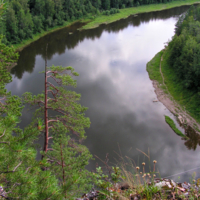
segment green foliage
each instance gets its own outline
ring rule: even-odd
[[[144,187],[142,192],[142,196],[146,197],[147,200],[149,200],[153,199],[154,194],[158,193],[159,191],[160,193],[160,189],[154,185],[150,185],[150,186],[146,183],[145,182]]]
[[[46,104],[42,106],[37,110],[32,122],[23,130],[17,127],[20,120],[21,113],[24,105],[22,103],[21,98],[12,95],[6,91],[5,84],[11,82],[11,77],[7,69],[12,63],[16,62],[18,58],[18,54],[14,52],[14,48],[1,43],[3,36],[0,36],[0,104],[0,174],[1,196],[0,198],[13,199],[73,199],[91,188],[91,174],[84,168],[92,157],[87,148],[76,141],[77,137],[72,137],[72,132],[79,136],[79,138],[85,138],[85,132],[84,128],[90,126],[90,120],[84,117],[84,113],[86,108],[77,103],[81,96],[72,91],[66,90],[65,86],[76,86],[76,81],[71,77],[78,75],[72,67],[53,66],[49,68],[48,75],[59,85],[55,86],[49,82],[49,90],[53,98],[48,97],[48,106],[54,111],[59,114],[44,121],[43,111]],[[29,19],[30,13],[26,12],[22,7],[26,8],[26,0],[18,2],[13,0],[13,9],[10,8],[12,13],[18,12],[18,18],[22,31],[20,37],[26,37],[26,26],[31,28]],[[48,148],[48,152],[42,151],[42,160],[36,160],[37,151],[35,143],[46,131],[46,127],[52,130],[48,133],[52,136],[47,135],[47,140],[54,139],[51,143],[51,147],[44,143]],[[34,105],[40,101],[40,103],[44,102],[44,93],[33,97],[31,93],[26,93],[24,101]]]
[[[122,175],[121,171],[119,167],[114,167],[106,166],[109,167],[107,174],[104,174],[102,167],[100,167],[96,168],[96,173],[93,173],[94,182],[96,186],[100,191],[99,199],[107,199],[108,197],[112,197],[114,200],[116,196],[117,197],[116,189],[117,184],[121,182],[124,177]]]
[[[1,173],[0,178],[0,182],[3,187],[7,197],[22,199],[28,199],[26,198],[33,199],[50,198],[55,199],[59,198],[60,190],[58,186],[58,181],[54,175],[49,171],[42,171],[41,166],[46,167],[49,165],[45,159],[41,162],[36,161],[36,157],[37,151],[30,145],[33,145],[33,141],[37,138],[39,133],[37,129],[33,129],[28,127],[23,131],[15,127],[19,119],[15,114],[10,114],[11,110],[10,111],[7,117],[0,121],[0,125],[1,127],[0,132],[4,134],[1,135],[0,150],[1,154],[0,159],[0,169]],[[11,135],[14,130],[16,136]]]
[[[57,180],[63,180],[59,182],[60,187],[63,194],[66,199],[71,199],[75,196],[77,197],[91,189],[92,185],[91,184],[91,173],[85,169],[85,166],[88,165],[88,160],[91,159],[91,155],[86,147],[75,142],[68,136],[65,135],[65,132],[62,136],[60,133],[61,130],[59,130],[59,136],[54,134],[55,138],[54,140],[54,144],[52,145],[53,151],[47,152],[47,160],[51,163],[49,167],[50,171],[52,171],[54,175],[55,173]],[[63,127],[63,132],[66,129]]]
[[[49,164],[45,170],[52,172],[58,181],[58,183],[60,190],[60,194],[66,199],[72,199],[91,189],[91,173],[86,170],[85,168],[92,157],[87,148],[75,140],[85,138],[85,128],[90,127],[90,120],[84,116],[84,112],[88,109],[79,104],[80,95],[75,92],[70,90],[66,90],[66,87],[76,87],[76,82],[72,76],[79,76],[72,67],[52,66],[46,69],[45,73],[48,78],[53,80],[53,82],[47,81],[48,88],[46,88],[44,94],[40,94],[36,96],[28,92],[23,95],[24,102],[34,106],[39,104],[39,107],[36,111],[35,116],[31,125],[34,128],[45,134],[44,152],[42,152],[43,158],[47,160]],[[45,93],[48,95],[47,103],[45,103]],[[48,116],[48,110],[55,114]],[[42,116],[45,110],[47,114]],[[51,146],[49,141],[51,138]]]
[[[16,53],[13,47],[9,47],[2,43],[3,36],[1,34],[0,36],[0,69],[0,95],[2,95],[6,94],[5,85],[6,84],[10,82],[11,82],[11,76],[9,72],[7,71],[7,67],[8,67],[17,61],[19,55]]]
[[[176,27],[176,34],[177,34],[169,44],[168,49],[169,55],[168,62],[173,69],[179,79],[184,87],[197,92],[200,90],[200,84],[199,80],[200,76],[200,68],[199,64],[200,50],[200,42],[199,38],[200,30],[200,22],[197,20],[200,19],[200,7],[191,7],[189,11],[183,16],[178,20]]]
[[[188,111],[191,116],[195,118],[199,123],[200,119],[200,115],[199,105],[200,107],[199,98],[199,92],[195,92],[194,90],[188,89],[185,87],[184,86],[180,80],[178,75],[176,74],[174,70],[169,63],[169,59],[170,53],[167,48],[163,54],[162,68],[162,72],[164,76],[165,80],[165,83],[168,89],[168,90],[173,97],[175,101],[176,101]]]
[[[0,21],[4,19],[5,12],[7,9],[8,3],[4,1],[6,0],[1,0],[0,5]]]
[[[152,60],[147,63],[147,71],[151,80],[157,80],[161,85],[162,83],[162,77],[160,73],[160,66],[161,58],[163,54],[163,51],[160,51],[160,52],[156,54]]]
[[[137,0],[86,0],[75,0],[77,1],[69,0],[14,0],[10,0],[9,4],[5,4],[2,8],[4,9],[7,5],[8,8],[5,14],[5,21],[0,24],[3,27],[2,32],[6,37],[5,42],[14,44],[19,43],[23,40],[30,39],[33,37],[33,34],[40,33],[54,27],[63,25],[67,22],[69,22],[86,17],[86,16],[90,16],[90,19],[94,19],[96,15],[100,15],[100,11],[103,11],[103,15],[111,15],[116,13],[120,13],[118,9],[122,9],[135,6],[144,5],[152,3],[160,3],[160,0],[156,0],[152,1],[144,0],[137,1]],[[170,2],[170,0],[166,0],[165,2]],[[1,8],[0,13],[3,12]],[[93,15],[92,17],[89,15]]]
[[[110,15],[115,14],[120,12],[119,9],[111,8],[110,12],[109,10],[104,11],[103,14],[104,15]]]
[[[95,184],[99,187],[103,189],[105,189],[109,187],[111,187],[112,184],[111,183],[108,179],[108,175],[105,175],[103,172],[102,168],[101,167],[97,167],[99,168],[96,168],[96,173],[94,173],[94,175],[96,179],[96,180]]]
[[[198,21],[200,18],[200,7],[192,7],[186,14],[179,18],[176,27],[176,34],[173,38],[169,43],[163,55],[162,67],[162,71],[164,75],[165,79],[165,83],[170,93],[173,97],[179,104],[184,106],[191,116],[200,121],[200,114],[199,110],[200,102],[199,104],[200,78],[200,41],[199,37],[200,29],[200,22]]]
[[[51,147],[47,153],[41,152],[43,156],[42,160],[37,161],[36,156],[37,152],[34,143],[43,133],[45,126],[43,118],[38,117],[33,119],[32,123],[23,130],[17,127],[23,106],[19,97],[6,93],[5,89],[2,90],[3,97],[0,101],[0,136],[1,140],[0,145],[0,150],[1,154],[0,159],[0,183],[4,191],[5,197],[10,198],[27,199],[73,199],[91,188],[91,173],[84,168],[92,157],[87,148],[77,142],[74,138],[70,136],[70,131],[80,135],[81,138],[84,138],[84,127],[89,127],[90,122],[88,118],[85,118],[83,112],[87,109],[76,103],[81,96],[74,92],[68,91],[60,86],[76,86],[76,82],[72,79],[71,75],[77,76],[78,74],[70,67],[65,68],[52,66],[49,70],[54,70],[53,77],[56,81],[61,80],[60,85],[55,87],[51,85],[50,89],[55,89],[55,91],[59,91],[56,97],[57,103],[50,98],[48,106],[52,107],[52,110],[61,112],[56,118],[55,123],[51,122],[51,129],[50,133],[53,140]],[[33,96],[27,92],[25,101],[34,104],[38,100],[44,101],[44,95]],[[4,53],[5,61],[12,61],[13,54]],[[41,111],[45,108],[39,108],[36,113],[41,117]],[[69,74],[63,74],[63,69],[69,71]],[[66,112],[66,115],[60,116],[62,112]],[[10,77],[4,80],[10,81]],[[3,76],[9,75],[8,73]]]
[[[188,137],[182,133],[176,126],[174,122],[169,116],[165,116],[165,120],[167,123],[172,129],[176,134],[184,138]]]
[[[10,199],[10,198],[25,199],[29,198],[30,199],[46,199],[50,197],[53,199],[58,199],[60,195],[60,189],[58,186],[58,181],[54,175],[49,171],[43,171],[41,167],[42,166],[48,167],[49,163],[45,159],[40,162],[36,161],[36,151],[33,144],[40,134],[39,130],[35,127],[29,126],[22,130],[16,126],[20,121],[21,112],[23,107],[20,97],[13,96],[5,90],[5,84],[11,81],[11,77],[6,68],[11,64],[17,60],[18,56],[14,51],[14,47],[8,47],[1,43],[0,39],[0,47],[1,49],[0,58],[2,62],[0,62],[0,71],[1,69],[0,78],[1,82],[0,83],[0,131],[0,183],[3,188],[3,194],[0,196]]]

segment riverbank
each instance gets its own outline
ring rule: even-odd
[[[182,90],[181,91],[178,85],[172,82],[177,78],[173,76],[173,73],[167,65],[166,61],[168,54],[167,49],[166,49],[164,50],[163,50],[157,54],[155,56],[151,61],[147,63],[147,70],[149,74],[150,79],[152,80],[153,86],[155,88],[155,92],[159,101],[164,104],[167,109],[176,116],[177,120],[182,127],[186,130],[186,134],[189,135],[191,134],[191,131],[200,134],[200,126],[199,121],[200,123],[199,117],[190,112],[189,106],[193,105],[194,107],[195,102],[193,102],[192,96],[187,96],[189,91]],[[186,97],[191,100],[186,104],[184,100]]]
[[[134,7],[122,9],[120,9],[120,13],[119,13],[112,15],[107,16],[102,14],[97,16],[89,16],[83,19],[79,20],[80,21],[78,22],[87,23],[79,30],[84,29],[90,29],[95,28],[102,24],[108,24],[116,21],[121,19],[129,17],[131,15],[135,15],[140,13],[144,13],[148,12],[165,10],[168,9],[185,5],[190,5],[198,3],[200,3],[200,1],[194,0],[185,0],[183,1],[175,1],[167,3],[157,4],[143,5],[138,7]],[[12,45],[15,47],[16,51],[20,51],[27,46],[36,41],[42,37],[53,32],[70,26],[78,21],[74,21],[72,22],[66,22],[61,26],[57,26],[52,28],[47,31],[43,31],[40,33],[34,35],[32,39],[28,39],[23,41],[19,44]]]
[[[21,51],[26,47],[32,43],[47,35],[51,33],[59,30],[65,28],[69,27],[78,22],[77,19],[76,21],[70,22],[66,22],[61,26],[56,26],[50,29],[49,29],[46,31],[43,30],[41,33],[36,33],[38,34],[33,35],[33,38],[24,40],[20,43],[19,44],[15,44],[13,45],[17,52]],[[86,23],[89,22],[89,19],[84,19],[83,18],[82,23]]]
[[[107,16],[103,15],[101,15],[95,18],[95,20],[93,20],[85,25],[84,27],[83,25],[83,29],[88,29],[95,28],[102,24],[102,23],[107,24],[111,23],[118,20],[129,17],[131,15],[132,15],[149,12],[165,10],[168,9],[185,5],[191,5],[196,3],[200,3],[200,1],[194,0],[187,0],[183,1],[176,1],[165,3],[159,4],[155,4],[143,5],[138,7],[134,7],[122,9],[120,9],[120,13],[118,13],[114,15]]]

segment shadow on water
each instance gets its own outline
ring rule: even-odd
[[[190,6],[184,6],[180,7],[166,10],[140,14],[136,16],[131,16],[125,19],[122,19],[107,25],[102,25],[94,29],[84,30],[80,31],[76,30],[80,28],[85,24],[79,22],[74,24],[71,26],[57,31],[47,35],[41,38],[24,49],[20,53],[20,57],[17,64],[11,71],[11,73],[21,80],[24,72],[32,73],[35,65],[35,57],[40,54],[44,59],[45,53],[45,47],[48,42],[48,54],[47,56],[50,60],[56,53],[60,55],[65,53],[66,49],[73,49],[80,43],[84,40],[87,39],[95,40],[96,38],[100,38],[103,32],[106,31],[110,33],[113,32],[117,32],[121,31],[126,28],[130,25],[137,27],[141,25],[141,23],[148,23],[150,20],[167,19],[170,17],[174,17],[178,16],[186,11]]]

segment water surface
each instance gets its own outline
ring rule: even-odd
[[[164,48],[165,43],[169,41],[174,34],[175,25],[179,16],[189,8],[185,6],[181,7],[159,12],[146,13],[124,19],[108,25],[103,25],[95,29],[80,31],[77,30],[82,24],[76,24],[69,28],[63,29],[48,35],[35,42],[23,50],[20,54],[18,65],[12,69],[13,82],[8,85],[7,89],[20,96],[27,91],[37,94],[42,92],[44,88],[44,75],[38,73],[44,70],[44,60],[46,43],[48,43],[48,66],[54,65],[71,66],[81,75],[77,78],[78,87],[74,90],[82,94],[81,104],[89,108],[85,115],[91,119],[91,128],[86,130],[87,139],[83,142],[90,150],[93,154],[104,160],[107,152],[111,163],[116,163],[115,159],[119,159],[118,154],[129,157],[134,160],[137,166],[143,161],[147,162],[147,158],[140,152],[136,148],[146,153],[150,152],[151,163],[154,159],[158,161],[157,167],[162,177],[173,175],[199,166],[200,162],[199,146],[191,142],[187,143],[177,136],[165,122],[164,115],[168,115],[174,119],[171,113],[160,102],[154,103],[152,101],[157,99],[150,79],[146,70],[146,63],[153,58],[155,54]],[[31,112],[24,110],[21,125],[23,127],[31,121]],[[199,174],[197,169],[181,175],[181,180],[189,180],[193,171],[197,171],[197,177]],[[95,162],[102,163],[97,159],[91,162],[89,168],[94,170]],[[173,179],[178,179],[176,175]],[[192,148],[196,148],[195,152]]]

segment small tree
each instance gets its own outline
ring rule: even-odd
[[[76,140],[85,138],[85,128],[90,127],[90,120],[83,115],[87,108],[84,107],[79,104],[80,94],[65,88],[67,87],[76,86],[76,81],[71,77],[78,75],[72,67],[52,66],[48,69],[46,60],[45,69],[45,93],[34,96],[30,93],[24,93],[24,102],[33,105],[38,105],[35,116],[35,122],[33,125],[37,124],[38,128],[44,135],[44,143],[42,157],[46,159],[50,163],[49,167],[43,169],[54,173],[59,181],[59,186],[60,184],[63,196],[68,199],[75,195],[74,191],[76,191],[76,195],[90,186],[89,184],[82,184],[90,181],[89,177],[89,173],[85,168],[91,156],[88,150],[85,146],[79,144]],[[51,77],[52,82],[48,81]],[[49,143],[51,139],[53,142]]]

